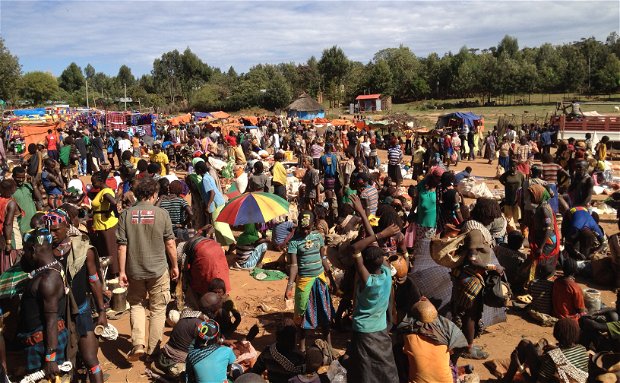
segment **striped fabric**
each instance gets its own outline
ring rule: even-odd
[[[563,168],[558,164],[554,163],[544,163],[540,166],[542,167],[542,178],[549,183],[556,184],[557,184],[557,175],[558,171]]]
[[[372,185],[368,185],[360,194],[360,198],[366,200],[366,205],[368,209],[370,214],[376,214],[378,206],[378,192],[376,188]]]
[[[388,164],[391,165],[399,165],[401,161],[402,157],[402,153],[401,149],[399,145],[395,146],[393,146],[389,148],[388,149]]]
[[[572,365],[585,372],[588,372],[588,355],[584,346],[581,345],[577,345],[572,347],[561,349],[562,352],[566,358]],[[542,357],[539,376],[539,381],[553,381],[553,379],[556,375],[557,370],[555,364],[552,359],[547,353]]]
[[[548,315],[552,315],[552,301],[553,281],[547,280],[535,280],[531,282],[528,293],[532,296],[532,302],[530,308],[538,312],[543,313]]]
[[[171,199],[162,199],[160,203],[160,207],[168,212],[170,216],[173,225],[179,225],[184,223],[186,219],[186,215],[185,208],[190,205],[183,199],[179,197],[176,197]]]

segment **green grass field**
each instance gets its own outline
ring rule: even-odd
[[[464,101],[463,99],[435,100],[418,101],[404,104],[393,104],[391,112],[407,113],[416,117],[418,126],[431,127],[435,125],[438,116],[449,113],[460,111],[469,111],[481,115],[485,118],[485,126],[490,127],[496,124],[499,118],[503,116],[507,117],[515,124],[539,122],[540,124],[549,120],[556,110],[557,101],[575,99],[584,102],[600,102],[611,103],[604,105],[591,105],[581,104],[581,111],[596,111],[602,114],[620,114],[614,110],[614,106],[620,106],[620,94],[608,96],[596,96],[588,97],[570,94],[534,94],[530,96],[525,95],[512,97],[512,99],[520,99],[531,104],[521,105],[506,105],[437,109],[429,107],[429,105],[454,104]],[[373,118],[378,119],[382,118],[385,113],[368,114]],[[466,101],[473,101],[472,98]]]

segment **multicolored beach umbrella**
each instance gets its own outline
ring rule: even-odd
[[[254,223],[265,223],[279,216],[284,215],[289,213],[289,203],[284,199],[272,193],[260,192],[245,193],[230,200],[219,214],[216,221],[228,223],[231,226],[237,226]]]

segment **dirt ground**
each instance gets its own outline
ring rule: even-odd
[[[287,310],[283,298],[287,280],[275,281],[259,281],[252,278],[247,271],[230,270],[230,278],[232,286],[231,296],[242,315],[242,321],[237,334],[240,338],[253,324],[259,324],[260,332],[253,344],[259,352],[267,345],[275,341],[275,330],[286,318],[292,318],[292,310]],[[517,308],[508,307],[508,321],[491,327],[475,342],[485,348],[490,355],[489,359],[508,358],[514,348],[523,337],[535,340],[545,337],[552,341],[552,329],[538,326],[524,319]],[[119,329],[120,336],[117,341],[104,341],[100,343],[99,358],[104,371],[110,375],[108,382],[118,383],[123,382],[148,382],[145,372],[145,363],[137,362],[132,365],[125,361],[125,356],[131,347],[130,339],[129,314],[127,313],[118,320],[109,321]],[[463,161],[454,169],[459,171],[468,166],[473,166],[473,175],[487,183],[491,190],[499,188],[499,183],[493,179],[495,172],[495,165],[488,165],[486,161],[481,159],[471,162]],[[602,290],[602,302],[609,306],[615,306],[615,295],[611,289],[589,283],[582,283],[583,286],[589,286]],[[483,365],[483,361],[461,360],[460,364],[472,364],[483,381],[493,381],[491,375]],[[608,236],[618,231],[615,216],[606,215],[601,217],[602,224]],[[340,351],[344,350],[349,334],[335,332],[333,336],[334,347]],[[166,326],[164,344],[172,329]],[[597,201],[605,197],[597,196]],[[274,251],[267,255],[275,255]]]

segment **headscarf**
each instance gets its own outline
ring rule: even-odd
[[[47,227],[49,228],[53,225],[57,225],[63,223],[68,224],[68,213],[61,209],[54,209],[47,212],[43,217]]]
[[[532,195],[532,203],[539,205],[540,204],[549,200],[551,197],[548,191],[544,186],[537,184],[532,184],[528,189],[529,191]]]

